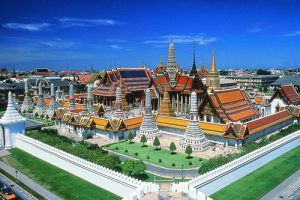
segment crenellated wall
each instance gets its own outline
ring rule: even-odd
[[[16,147],[17,147],[45,161],[79,177],[87,181],[113,193],[125,199],[131,200],[135,199],[139,199],[147,193],[152,192],[158,192],[159,186],[155,184],[143,182],[115,171],[109,169],[85,160],[63,151],[55,148],[43,143],[26,136],[22,135],[16,135]]]

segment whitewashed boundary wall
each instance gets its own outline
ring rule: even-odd
[[[115,171],[109,169],[80,158],[68,153],[50,146],[39,141],[33,139],[29,137],[22,135],[17,135],[16,140],[16,147],[45,161],[79,177],[93,184],[111,192],[127,200],[139,199],[143,197],[145,193],[154,192],[158,192],[159,186],[155,184],[143,182]]]
[[[300,131],[296,131],[298,132],[293,133],[274,142],[256,150],[239,158],[234,160],[211,171],[201,175],[187,182],[184,182],[172,185],[172,190],[178,192],[188,193],[189,197],[194,198],[205,199],[204,195],[210,195],[225,187],[230,184],[255,170],[276,158],[283,154],[300,145]]]

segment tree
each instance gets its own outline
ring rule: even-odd
[[[266,70],[259,69],[258,71],[257,69],[257,75],[271,75],[271,72]]]
[[[169,148],[172,153],[173,155],[173,153],[176,149],[176,146],[174,142],[171,142],[170,146],[169,147]]]
[[[153,144],[156,148],[154,149],[159,149],[156,147],[160,146],[160,142],[157,136],[156,136],[153,142]]]
[[[33,115],[37,118],[39,114],[37,112]]]
[[[144,144],[142,145],[145,146],[145,144],[147,141],[147,139],[145,135],[142,135],[140,142]]]
[[[49,119],[49,115],[46,115],[46,119],[48,120]]]
[[[130,132],[129,131],[128,137],[129,143],[132,143],[132,141],[134,138],[133,134]]]
[[[133,175],[133,176],[135,175],[144,174],[146,169],[146,167],[144,163],[142,161],[138,160],[139,161],[135,160],[125,160],[123,164],[122,165],[122,169],[123,173],[127,174],[128,175]]]
[[[189,158],[192,156],[190,156],[192,153],[192,149],[190,145],[188,145],[185,150],[185,152],[188,156]]]

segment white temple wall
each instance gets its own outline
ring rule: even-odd
[[[140,199],[145,193],[152,192],[158,192],[159,186],[155,184],[143,182],[125,175],[106,168],[95,164],[70,154],[50,146],[28,137],[23,135],[18,135],[16,138],[16,146],[22,150],[33,155],[34,156],[73,174],[97,186],[107,190],[117,195],[129,200],[134,199]]]
[[[252,152],[232,161],[213,170],[207,173],[201,175],[187,182],[184,182],[172,185],[172,190],[181,193],[181,192],[186,193],[192,198],[197,198],[201,194],[210,195],[214,193],[236,181],[278,157],[300,145],[300,131],[291,134],[274,142]]]

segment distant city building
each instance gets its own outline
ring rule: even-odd
[[[52,76],[53,74],[53,73],[50,69],[46,68],[37,68],[32,71],[32,75],[43,76]]]
[[[252,87],[257,88],[261,87],[265,87],[269,86],[276,81],[279,77],[280,76],[268,75],[246,75],[242,76],[228,76],[224,78],[236,81],[238,86],[242,88]]]

